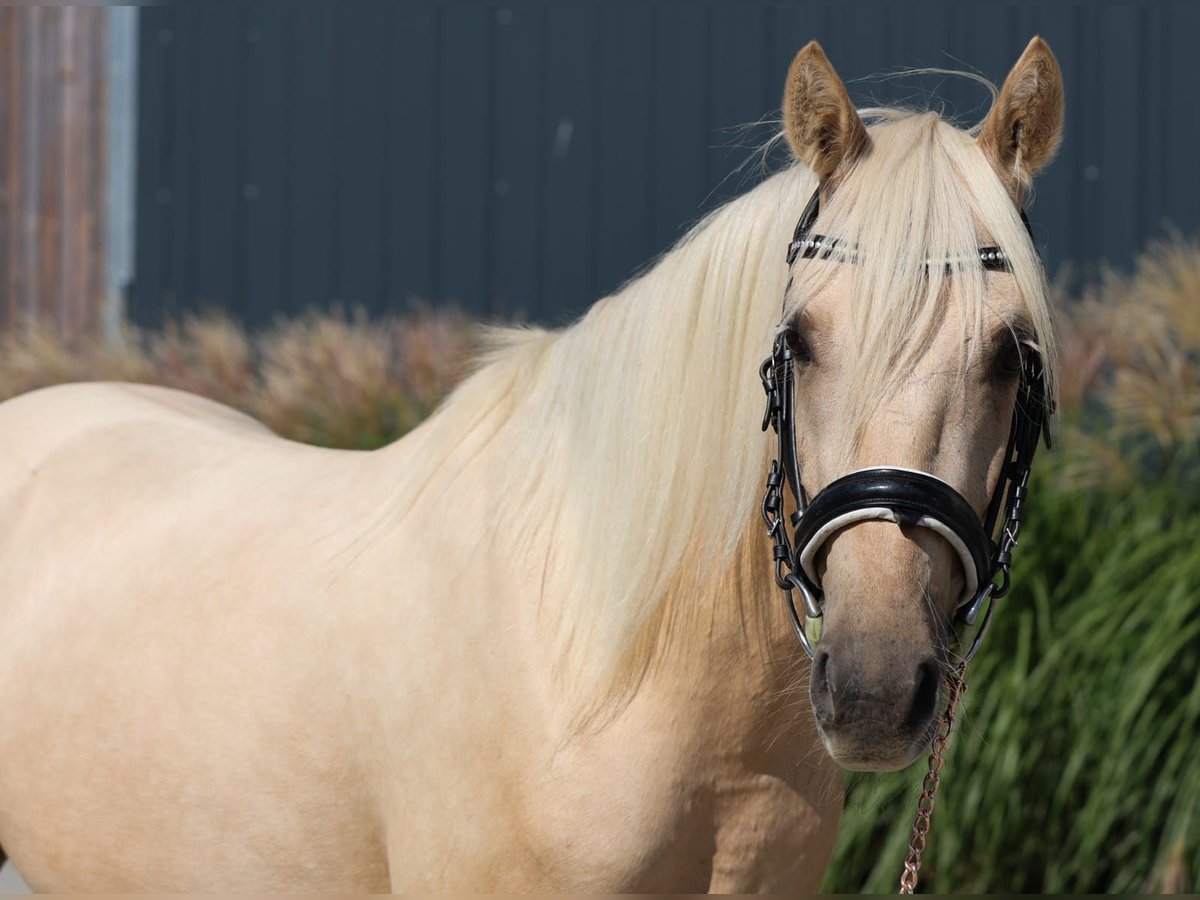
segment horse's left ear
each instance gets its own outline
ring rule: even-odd
[[[1058,63],[1048,44],[1040,37],[1034,37],[1010,72],[979,134],[978,144],[1008,190],[1018,202],[1022,191],[1053,158],[1061,141],[1064,115],[1064,100],[1062,78]]]

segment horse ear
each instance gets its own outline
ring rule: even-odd
[[[1059,65],[1048,44],[1040,37],[1034,37],[1010,72],[979,134],[977,143],[1011,194],[1018,200],[1021,192],[1052,159],[1061,141],[1064,115],[1064,93]]]
[[[866,129],[853,105],[842,81],[832,67],[820,45],[814,39],[799,51],[789,69],[785,86],[782,110],[785,135],[796,157],[824,181],[843,163],[851,163],[865,151],[869,141]]]

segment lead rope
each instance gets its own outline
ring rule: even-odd
[[[948,702],[938,730],[933,739],[928,764],[928,768],[917,803],[917,811],[913,826],[909,849],[899,887],[899,894],[913,894],[916,887],[923,854],[925,850],[937,793],[940,783],[944,753],[952,732],[957,705],[967,687],[965,678],[966,662],[946,675],[948,690]]]

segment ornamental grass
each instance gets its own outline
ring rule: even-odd
[[[397,439],[425,418],[462,375],[472,355],[472,330],[466,317],[453,310],[421,308],[409,313],[371,321],[362,311],[307,314],[252,335],[224,315],[189,316],[154,332],[123,325],[115,339],[94,338],[69,347],[58,339],[52,327],[32,321],[0,338],[0,399],[62,382],[119,380],[154,384],[190,391],[247,412],[284,437],[329,447],[371,449]]]
[[[1061,304],[1064,353],[1060,383],[1063,403],[1055,450],[1038,458],[1011,594],[1002,600],[988,636],[969,673],[963,720],[948,753],[922,874],[922,889],[940,892],[1188,892],[1200,886],[1200,489],[1200,244],[1177,237],[1149,248],[1130,275],[1111,274],[1085,299]],[[923,758],[903,773],[849,776],[846,812],[824,887],[830,891],[895,891],[926,763]]]

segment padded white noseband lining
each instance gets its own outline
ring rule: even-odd
[[[815,559],[822,546],[840,529],[859,522],[869,520],[882,520],[900,524],[900,517],[894,510],[884,507],[873,507],[855,510],[834,518],[817,531],[801,552],[800,561],[803,571],[813,585],[820,586],[815,567]],[[921,516],[916,524],[934,531],[946,539],[959,555],[961,560],[965,585],[959,605],[972,599],[976,594],[978,583],[974,560],[961,538],[950,528],[936,518]]]

